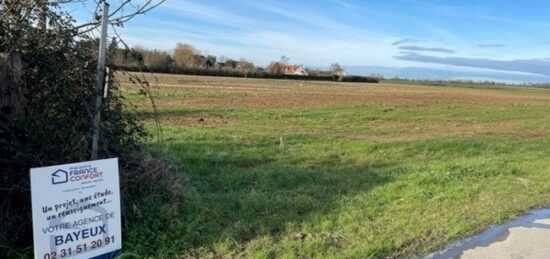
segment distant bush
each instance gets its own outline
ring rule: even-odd
[[[504,86],[525,86],[540,87],[544,87],[544,84],[539,85],[537,84],[528,84],[530,83],[522,84],[510,83],[490,81],[486,80],[485,81],[467,80],[461,80],[463,79],[455,80],[440,80],[418,79],[407,79],[395,77],[396,78],[380,79],[386,82],[392,83],[415,84],[421,85],[444,86],[458,85],[463,86],[493,86],[497,87]]]
[[[354,76],[344,76],[341,81],[346,82],[357,82],[374,83],[378,83],[380,79],[376,77],[355,76]]]

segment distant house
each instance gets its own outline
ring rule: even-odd
[[[283,73],[286,75],[294,75],[305,76],[309,76],[309,74],[302,65],[284,65],[283,69]]]
[[[225,67],[225,61],[219,61],[215,63],[215,68],[220,69],[224,67]]]
[[[227,60],[225,64],[225,67],[233,69],[236,69],[239,63],[238,61],[231,60]]]
[[[239,63],[240,62],[229,59],[227,61],[225,58],[223,59],[219,59],[221,60],[216,63],[215,62],[215,67],[220,68],[218,69],[224,68],[233,69],[237,68],[237,67]]]
[[[215,63],[216,63],[215,58],[213,59],[212,57],[198,56],[198,55],[195,57],[199,64],[201,68],[207,69],[213,67],[214,67]]]

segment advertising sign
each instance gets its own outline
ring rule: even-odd
[[[82,258],[109,257],[121,249],[121,224],[118,158],[38,168],[34,168],[30,170],[31,184],[32,210],[35,258],[47,259],[62,258]]]

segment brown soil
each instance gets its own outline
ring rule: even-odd
[[[354,136],[358,139],[385,141],[408,141],[424,139],[429,139],[437,137],[449,136],[458,137],[469,137],[483,133],[498,134],[507,133],[514,130],[521,123],[514,121],[507,121],[480,123],[441,122],[435,123],[425,123],[421,124],[417,123],[408,123],[397,121],[393,122],[384,122],[372,125],[370,126],[377,129],[404,129],[403,132],[390,134],[381,136]]]
[[[193,95],[200,94],[191,98],[189,96],[161,102],[160,107],[168,107],[181,106],[197,108],[214,106],[231,107],[301,108],[346,105],[382,105],[399,107],[437,105],[468,105],[472,106],[497,105],[513,105],[538,104],[542,105],[550,103],[550,90],[542,89],[521,89],[517,88],[501,89],[428,86],[414,86],[395,84],[373,84],[305,81],[229,78],[171,75],[157,75],[159,84],[155,85],[158,87],[180,91]]]

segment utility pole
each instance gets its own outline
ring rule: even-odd
[[[103,0],[103,11],[101,23],[101,33],[99,47],[99,54],[97,68],[96,89],[96,99],[95,104],[93,126],[92,145],[91,156],[91,160],[96,160],[98,155],[98,146],[100,126],[101,117],[101,113],[103,94],[103,90],[105,82],[105,67],[107,36],[109,13],[109,5],[106,0]]]

